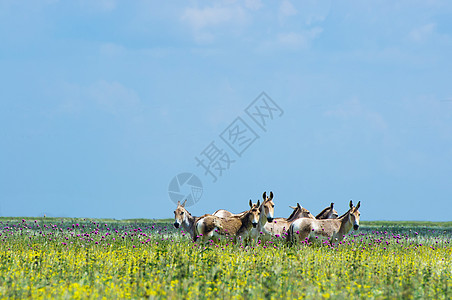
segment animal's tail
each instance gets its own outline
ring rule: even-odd
[[[294,228],[293,223],[292,224],[291,223],[287,232],[286,240],[286,244],[290,246],[294,244],[293,241],[293,233],[294,231],[293,226]]]
[[[201,218],[195,222],[193,226],[193,241],[196,242],[199,236],[198,227],[198,223],[200,219],[201,221]]]
[[[193,241],[196,242],[198,238],[198,233],[195,227],[193,234]]]

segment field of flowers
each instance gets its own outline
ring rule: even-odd
[[[20,219],[0,218],[0,298],[73,298],[77,299],[94,298],[213,298],[305,298],[419,298],[452,299],[452,227],[448,224],[436,224],[429,226],[412,224],[372,223],[362,225],[359,231],[350,233],[340,244],[333,246],[323,242],[287,247],[282,239],[275,239],[251,245],[236,245],[225,239],[216,244],[201,245],[191,242],[189,235],[173,228],[169,222],[156,222],[149,220],[130,221],[44,218],[34,219]]]

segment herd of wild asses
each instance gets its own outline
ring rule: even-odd
[[[359,227],[360,211],[359,213],[360,201],[355,207],[350,200],[350,209],[340,217],[334,207],[334,203],[323,210],[315,217],[298,203],[296,207],[290,207],[294,210],[288,218],[274,218],[274,207],[273,194],[271,191],[269,196],[264,192],[262,202],[253,203],[249,201],[249,209],[238,214],[234,214],[226,210],[222,209],[216,211],[212,214],[208,214],[198,217],[194,217],[186,210],[185,206],[186,200],[182,203],[178,202],[175,212],[175,221],[174,225],[177,229],[181,226],[189,233],[194,241],[200,239],[204,242],[210,240],[214,240],[223,236],[229,236],[235,241],[239,240],[248,241],[274,236],[279,237],[283,237],[290,243],[304,242],[315,237],[322,237],[328,239],[331,243],[342,240],[351,229],[357,230]]]

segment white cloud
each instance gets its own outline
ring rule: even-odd
[[[352,100],[339,106],[339,107],[333,109],[327,110],[324,114],[329,117],[334,117],[339,118],[346,121],[360,119],[364,119],[371,127],[382,131],[388,129],[388,124],[380,113],[370,110],[363,106],[360,101],[356,99],[352,99]]]
[[[279,9],[279,13],[283,16],[292,16],[297,14],[297,11],[290,1],[286,0],[282,1]]]
[[[323,29],[319,27],[316,27],[311,29],[299,32],[280,33],[277,37],[277,42],[278,46],[285,48],[296,49],[308,48],[313,40],[319,36],[323,31]]]
[[[85,8],[90,10],[108,12],[113,11],[117,6],[117,1],[115,0],[100,0],[96,1],[88,0],[79,0],[80,5]]]
[[[124,86],[118,82],[109,82],[102,80],[89,87],[87,90],[87,93],[90,99],[94,100],[101,109],[109,113],[114,114],[120,114],[125,112],[129,112],[136,109],[140,103],[140,99],[134,90],[128,88]]]
[[[315,23],[320,23],[324,21],[328,15],[331,9],[331,1],[329,0],[322,1],[312,0],[307,0],[296,2],[295,1],[296,7],[288,0],[285,0],[280,2],[278,13],[278,20],[282,23],[289,17],[297,15],[297,22],[303,21],[309,27],[313,27]]]
[[[245,0],[245,7],[252,10],[259,10],[263,5],[261,0]]]
[[[241,7],[237,6],[216,6],[218,7],[193,8],[187,8],[184,12],[182,16],[182,20],[188,22],[194,29],[199,30],[207,27],[214,26],[235,21],[243,21],[244,17],[244,12]]]
[[[81,86],[76,84],[66,83],[60,84],[60,89],[58,92],[58,98],[63,99],[56,109],[56,113],[71,114],[78,114],[88,110],[99,110],[114,115],[121,115],[139,112],[141,102],[139,95],[133,90],[116,81],[109,82],[109,81],[102,80],[87,86]]]
[[[211,42],[215,40],[216,34],[218,31],[223,29],[228,30],[235,28],[244,24],[247,20],[246,11],[242,6],[236,3],[224,3],[212,7],[196,8],[191,7],[185,9],[181,17],[181,21],[188,23],[192,30],[196,41],[201,42]],[[255,2],[253,7],[257,7]],[[219,27],[223,26],[223,28]]]
[[[124,53],[126,49],[121,45],[120,45],[113,43],[105,43],[101,45],[99,50],[101,55],[108,57],[116,57],[123,54]]]
[[[409,33],[409,37],[412,41],[419,42],[423,42],[429,38],[433,34],[434,34],[436,28],[436,24],[434,23],[429,23],[431,24],[426,24],[422,26],[418,27],[414,29]]]
[[[300,18],[304,19],[306,24],[310,26],[315,23],[324,21],[328,15],[331,9],[331,0],[320,1],[314,0],[306,0],[301,3],[300,8]]]

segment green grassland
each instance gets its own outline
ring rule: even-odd
[[[452,299],[452,222],[418,222],[362,221],[359,231],[353,231],[340,243],[333,246],[321,241],[303,245],[288,246],[282,238],[258,241],[247,244],[235,244],[226,239],[216,243],[201,244],[192,242],[181,230],[172,228],[173,219],[149,220],[145,219],[129,220],[70,218],[13,218],[1,217],[0,222],[0,298],[116,299],[131,298],[170,299],[192,298],[199,299],[224,298],[228,299],[347,298],[359,299],[363,298],[376,299],[400,298],[413,299]]]

